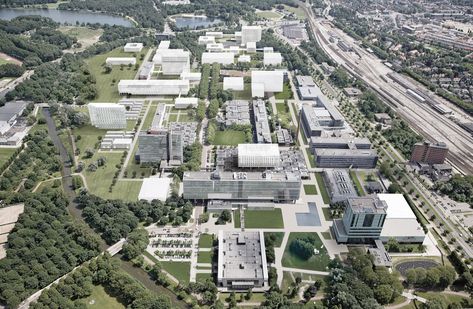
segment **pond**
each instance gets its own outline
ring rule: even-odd
[[[109,15],[101,13],[97,13],[84,11],[72,11],[52,9],[39,9],[41,8],[34,9],[20,8],[16,9],[6,8],[2,8],[0,11],[0,19],[9,20],[19,16],[32,15],[39,15],[44,17],[48,17],[59,23],[63,23],[76,24],[76,22],[83,23],[96,23],[129,27],[133,26],[133,23],[129,20],[122,17]]]
[[[181,15],[173,16],[172,19],[175,23],[176,27],[179,29],[187,28],[191,29],[202,28],[207,28],[214,25],[221,23],[221,20],[217,19],[210,18],[206,16],[203,16],[185,15]]]

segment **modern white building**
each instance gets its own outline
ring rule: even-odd
[[[163,40],[165,41],[160,41],[160,42],[157,49],[160,50],[169,49],[170,45],[170,41],[168,40]]]
[[[247,53],[256,53],[256,42],[247,42],[246,45],[246,49]]]
[[[227,49],[227,51],[232,53],[236,55],[238,55],[240,52],[240,47],[238,46],[229,46]]]
[[[264,94],[270,92],[283,92],[283,87],[284,75],[283,71],[251,71],[251,77],[252,97],[264,97]]]
[[[254,168],[258,167],[271,168],[277,167],[280,163],[280,155],[279,148],[278,144],[238,144],[238,167],[247,167]]]
[[[193,108],[197,107],[198,103],[198,98],[190,97],[183,97],[185,98],[180,97],[175,99],[175,103],[174,107],[177,109],[185,109],[190,107]]]
[[[176,49],[177,50],[168,49],[169,52],[165,53],[161,55],[161,69],[163,75],[180,75],[181,73],[186,72],[190,70],[190,52]]]
[[[143,48],[143,43],[126,43],[126,45],[124,47],[124,52],[140,52]]]
[[[198,40],[198,44],[201,45],[205,45],[215,43],[215,37],[211,36],[199,36]]]
[[[263,50],[264,53],[273,53],[274,51],[273,47],[264,47]]]
[[[184,80],[188,80],[190,82],[199,82],[201,78],[201,73],[199,72],[184,72],[180,74],[180,79]]]
[[[244,78],[242,77],[224,77],[223,82],[223,90],[243,91],[244,89]]]
[[[262,32],[262,28],[259,26],[244,26],[242,27],[241,36],[241,44],[245,46],[249,42],[259,42],[261,39]]]
[[[212,36],[212,37],[220,39],[223,38],[223,32],[209,31],[208,31],[204,34],[207,36]]]
[[[222,52],[212,53],[208,52],[204,52],[203,54],[202,52],[202,59],[201,63],[204,64],[208,64],[217,63],[225,65],[232,64],[234,63],[234,54],[232,53]]]
[[[150,178],[144,178],[141,188],[139,193],[138,200],[145,200],[150,202],[153,200],[159,200],[163,202],[168,198],[170,192],[171,178],[148,177]]]
[[[425,236],[425,232],[417,220],[416,216],[406,200],[402,194],[377,194],[378,198],[387,204],[386,218],[380,236],[380,240],[386,243],[389,239],[393,238],[400,243],[423,243]]]
[[[282,64],[282,58],[281,53],[273,52],[265,52],[264,55],[263,63],[265,66],[272,65],[276,66]]]
[[[243,63],[247,63],[251,62],[251,56],[249,55],[243,55],[239,56],[237,61]]]
[[[210,43],[206,45],[206,50],[209,52],[222,52],[224,49],[224,47],[222,43]]]
[[[121,80],[118,84],[118,93],[126,95],[187,95],[190,87],[189,80]]]
[[[106,60],[106,64],[109,65],[135,65],[136,63],[136,58],[132,57],[108,57]]]
[[[124,106],[119,104],[111,103],[89,103],[88,106],[89,115],[91,123],[94,126],[101,129],[125,129],[127,124],[126,121],[126,110]]]

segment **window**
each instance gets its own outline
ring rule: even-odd
[[[369,214],[365,215],[363,223],[363,227],[368,227],[372,226],[373,221],[374,219],[374,215],[372,214]]]

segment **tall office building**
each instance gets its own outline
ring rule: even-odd
[[[154,133],[141,132],[139,136],[138,152],[137,154],[141,165],[159,165],[163,161],[172,161],[178,163],[182,163],[183,159],[183,147],[182,134],[177,132],[168,131],[167,129],[163,129],[152,132]]]
[[[369,197],[362,197],[348,198],[345,212],[342,219],[334,219],[332,228],[338,243],[364,243],[379,239],[383,228],[387,213],[387,204],[376,196]]]
[[[126,121],[126,110],[124,106],[119,104],[111,103],[89,103],[88,106],[89,115],[91,123],[94,126],[101,129],[125,129],[127,124]]]
[[[244,26],[242,27],[241,36],[241,44],[245,46],[249,42],[259,42],[261,39],[262,32],[262,28],[259,26]]]
[[[445,143],[432,143],[428,141],[423,142],[415,144],[412,152],[410,161],[418,163],[435,164],[443,164],[447,156],[449,149]]]

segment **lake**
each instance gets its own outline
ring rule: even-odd
[[[221,20],[217,19],[212,19],[205,16],[180,15],[176,15],[178,16],[173,16],[172,19],[175,23],[176,27],[179,29],[187,28],[191,29],[202,28],[206,28],[217,24],[221,22]]]
[[[50,18],[59,23],[63,23],[76,24],[76,22],[83,23],[96,23],[129,27],[133,26],[133,23],[129,20],[122,17],[109,15],[101,13],[97,13],[84,11],[71,11],[51,9],[27,9],[25,8],[17,9],[4,8],[0,10],[0,19],[9,20],[18,16],[33,15],[38,15]]]

